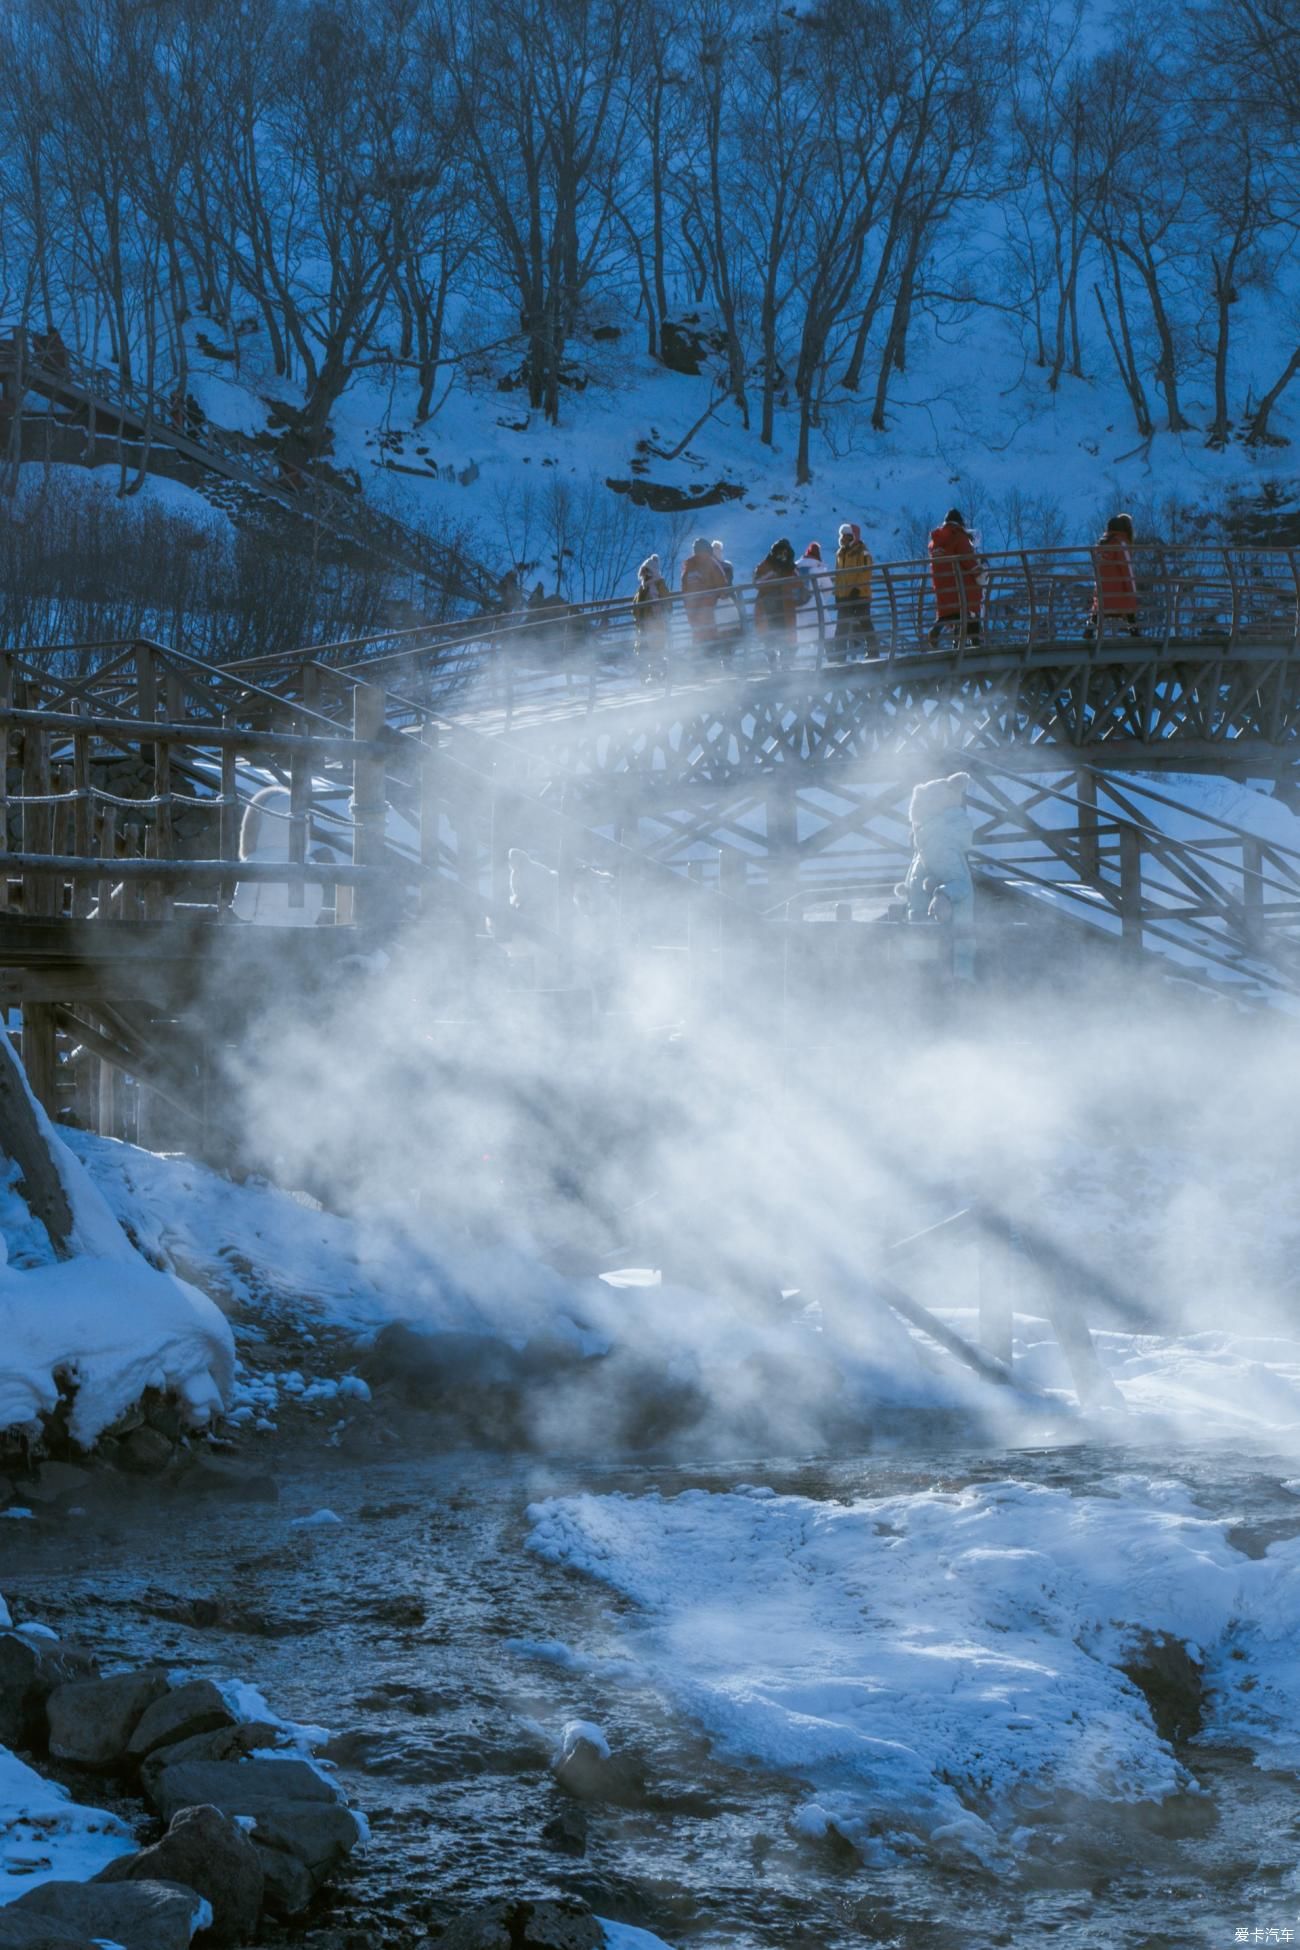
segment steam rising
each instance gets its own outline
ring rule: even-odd
[[[1244,1010],[1134,963],[1086,981],[1058,963],[1015,993],[984,984],[969,994],[884,982],[782,994],[781,936],[687,959],[678,941],[585,942],[572,986],[546,993],[504,986],[521,961],[482,939],[473,1014],[426,924],[409,922],[381,971],[359,970],[311,1016],[270,1017],[238,1069],[253,1162],[363,1220],[372,1273],[401,1241],[437,1239],[445,1272],[435,1292],[410,1294],[411,1324],[473,1334],[447,1345],[447,1374],[472,1393],[480,1335],[511,1343],[526,1384],[525,1435],[544,1449],[675,1448],[682,1453],[801,1452],[866,1441],[910,1405],[945,1409],[1000,1432],[1053,1423],[1043,1405],[986,1385],[907,1331],[873,1286],[883,1272],[928,1307],[975,1308],[982,1285],[1031,1317],[1064,1305],[1091,1325],[1182,1337],[1224,1328],[1265,1340],[1293,1331],[1300,1222],[1295,1203],[1297,1030],[1289,1016]],[[484,1254],[504,1245],[540,1256],[569,1277],[561,1306],[520,1271],[483,1282]],[[982,1218],[899,1262],[886,1256],[893,1243],[973,1206]],[[611,1284],[597,1272],[661,1268],[662,1285],[628,1275]]]

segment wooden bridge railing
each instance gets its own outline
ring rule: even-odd
[[[844,659],[882,664],[916,659],[955,678],[1009,662],[1028,664],[1068,648],[1092,661],[1135,654],[1271,657],[1292,655],[1300,641],[1300,557],[1295,550],[1139,545],[1133,552],[1136,587],[1135,620],[1095,606],[1098,564],[1090,547],[988,554],[978,615],[967,609],[964,585],[958,580],[959,618],[933,643],[935,604],[929,560],[876,564],[869,601],[851,620],[839,617],[832,587],[799,579],[790,592],[802,598],[789,628],[765,629],[755,615],[756,584],[744,583],[720,595],[711,613],[696,597],[673,593],[662,607],[662,639],[638,636],[628,599],[535,613],[513,612],[313,647],[311,662],[369,671],[375,681],[448,713],[482,712],[505,724],[548,713],[595,709],[598,705],[731,676],[760,677],[773,668],[819,671]],[[293,688],[299,658],[270,657],[232,665],[274,689]]]
[[[32,392],[64,410],[69,423],[83,427],[92,459],[97,437],[105,437],[128,463],[148,468],[152,450],[169,449],[200,470],[208,470],[313,522],[332,535],[429,582],[461,602],[487,602],[496,594],[496,578],[456,549],[410,527],[312,469],[290,464],[275,445],[232,433],[193,413],[186,397],[165,397],[139,384],[127,384],[115,369],[83,363],[63,345],[53,348],[20,325],[0,336],[0,417],[12,427],[21,420],[23,394]]]

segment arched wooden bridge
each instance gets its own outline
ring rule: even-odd
[[[858,942],[900,970],[940,950],[930,930],[888,924],[893,886],[908,858],[906,800],[915,778],[962,767],[975,775],[976,855],[988,915],[1030,916],[1064,939],[1157,953],[1197,980],[1286,1001],[1300,991],[1300,858],[1266,821],[1242,826],[1180,795],[1176,774],[1197,769],[1283,781],[1295,767],[1300,690],[1296,565],[1288,552],[1139,552],[1140,634],[1084,636],[1092,583],[1089,551],[994,558],[981,639],[932,650],[926,565],[879,567],[869,655],[843,668],[819,604],[769,661],[752,637],[693,647],[679,601],[670,605],[667,666],[644,685],[624,604],[544,618],[497,617],[216,668],[157,643],[20,647],[1,654],[0,1000],[21,1010],[27,1070],[45,1102],[95,1125],[123,1129],[121,1075],[191,1120],[248,1019],[288,995],[304,1003],[406,925],[428,946],[429,981],[449,1015],[472,1007],[476,984],[567,986],[583,956],[585,869],[608,908],[599,926],[640,951],[687,951],[692,994],[726,984],[730,955],[759,957],[803,919],[882,917],[879,929],[798,929],[798,941]],[[537,865],[544,892],[521,909],[510,898],[510,852],[523,849]],[[283,841],[241,858],[240,829],[256,796]],[[252,887],[274,891],[273,913],[248,923]]]

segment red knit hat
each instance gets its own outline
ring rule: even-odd
[[[811,557],[819,562],[822,560],[820,543],[814,540],[809,543],[805,550],[805,557]]]

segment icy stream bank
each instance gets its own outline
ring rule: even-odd
[[[864,1941],[937,1950],[960,1912],[963,1950],[1050,1938],[1072,1950],[1106,1950],[1134,1936],[1184,1945],[1230,1943],[1237,1923],[1295,1927],[1298,1794],[1279,1745],[1257,1767],[1247,1707],[1265,1723],[1293,1623],[1285,1589],[1300,1527],[1289,1465],[1210,1452],[1180,1458],[1086,1448],[1020,1455],[900,1455],[821,1466],[762,1467],[763,1498],[741,1489],[758,1465],[698,1471],[559,1467],[462,1455],[356,1467],[318,1448],[286,1463],[279,1505],[213,1505],[169,1529],[126,1511],[104,1526],[51,1517],[6,1527],[5,1579],[18,1616],[40,1616],[126,1660],[146,1650],[197,1671],[242,1669],[289,1713],[345,1729],[328,1752],[347,1794],[370,1813],[373,1842],[314,1926],[366,1931],[376,1950],[399,1950],[485,1895],[544,1890],[583,1896],[600,1913],[648,1928],[678,1950],[859,1950]],[[1103,1731],[1160,1787],[1194,1774],[1204,1792],[1179,1791],[1159,1805],[1063,1796],[1045,1807],[996,1875],[942,1851],[880,1847],[868,1861],[811,1832],[804,1812],[824,1791],[809,1725],[833,1693],[842,1714],[854,1694],[852,1606],[870,1603],[882,1631],[887,1602],[920,1620],[929,1609],[961,1656],[913,1653],[880,1671],[886,1686],[910,1688],[911,1722],[893,1729],[919,1753],[944,1728],[971,1764],[979,1729],[996,1727],[1008,1667],[975,1664],[980,1638],[1018,1673],[1021,1711],[1042,1716],[1042,1744],[1086,1782],[1093,1757],[1069,1720],[1069,1689],[1077,1686],[1079,1720],[1109,1712]],[[1092,1602],[1100,1642],[1126,1569],[1146,1578],[1139,1596],[1212,1646],[1234,1588],[1260,1615],[1220,1650],[1240,1676],[1230,1725],[1211,1714],[1205,1739],[1174,1753],[1155,1739],[1142,1697],[1062,1630]],[[527,1551],[527,1504],[606,1512],[612,1526],[611,1570],[636,1534],[647,1593],[666,1562],[678,1568],[677,1594],[659,1610]],[[597,1721],[615,1752],[640,1758],[648,1787],[642,1805],[584,1805],[580,1853],[562,1854],[546,1832],[571,1803],[554,1784],[548,1763],[561,1727],[572,1717]],[[1062,1546],[1056,1598],[1049,1596],[1037,1557],[1021,1557],[1001,1621],[960,1588],[978,1584],[964,1558],[1013,1521],[1025,1552]],[[751,1757],[710,1736],[702,1663],[719,1652],[726,1622],[739,1650],[731,1696]],[[677,1640],[677,1672],[660,1662],[655,1636],[706,1587],[719,1603]],[[769,1695],[759,1685],[753,1607],[761,1594],[802,1627],[764,1640]],[[753,1734],[782,1688],[793,1741],[783,1754]],[[832,1660],[821,1699],[792,1700],[801,1668]],[[741,1537],[765,1537],[761,1581]],[[901,1535],[868,1533],[863,1502]],[[325,1506],[341,1521],[305,1527],[296,1520]],[[1117,1461],[1128,1479],[1121,1496],[1108,1495]],[[977,1677],[957,1685],[962,1656]]]

